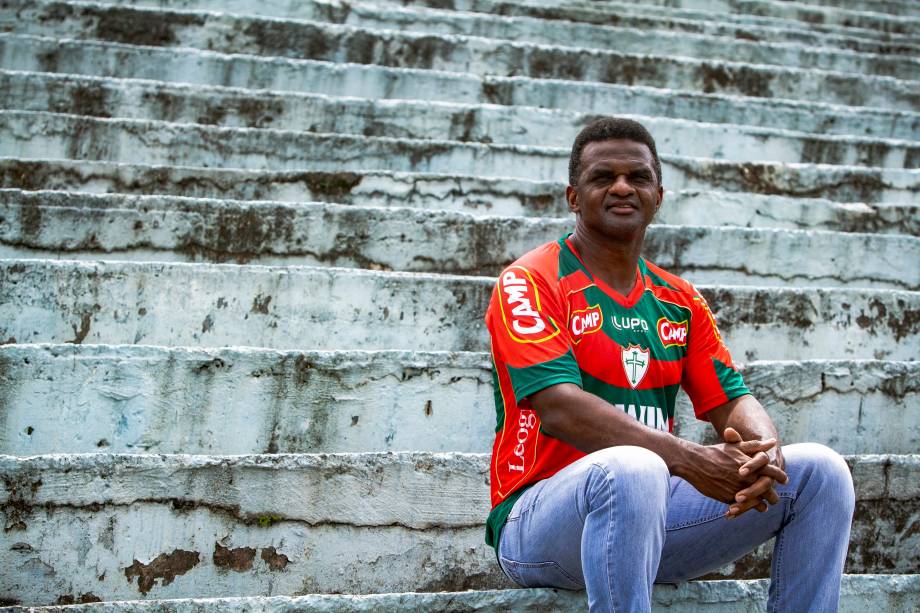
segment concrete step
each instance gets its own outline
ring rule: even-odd
[[[478,216],[448,211],[311,203],[252,202],[51,192],[0,191],[0,258],[54,257],[74,260],[163,261],[316,266],[495,276],[514,259],[536,245],[555,240],[575,229],[572,219]],[[869,287],[920,290],[920,237],[830,232],[702,226],[654,225],[648,229],[643,257],[697,284],[778,285],[838,287]]]
[[[633,54],[594,49],[542,45],[465,36],[409,33],[390,29],[386,31],[306,21],[264,19],[215,13],[115,7],[86,3],[49,2],[24,2],[19,10],[9,11],[6,23],[0,20],[0,28],[14,29],[21,34],[78,38],[163,47],[188,47],[222,52],[466,73],[610,83],[793,100],[822,100],[830,103],[915,111],[920,101],[920,82],[863,74],[784,67],[718,60],[699,60],[680,56]]]
[[[490,359],[487,353],[368,351],[282,351],[251,349],[198,349],[120,345],[0,345],[0,396],[5,399],[1,412],[0,454],[27,455],[88,452],[228,454],[358,452],[380,451],[489,452],[494,437],[495,415]],[[751,362],[741,369],[752,392],[768,409],[786,443],[821,442],[843,453],[911,453],[920,448],[920,434],[914,426],[920,416],[920,362],[841,360]],[[679,395],[674,429],[677,435],[706,445],[714,441],[711,425],[695,419],[686,395]]]
[[[180,85],[146,81],[80,77],[59,74],[0,71],[0,106],[6,109],[185,123],[211,124],[226,127],[265,128],[313,132],[424,139],[445,139],[469,142],[570,147],[576,133],[593,119],[594,115],[531,107],[459,104],[422,101],[383,101],[312,94],[286,94],[221,87]],[[729,124],[701,123],[677,119],[631,116],[645,125],[655,137],[659,153],[742,161],[775,161],[879,166],[920,157],[920,146],[912,141],[836,135],[832,136]]]
[[[287,4],[285,14],[278,15],[278,5],[270,14],[241,2],[235,2],[230,6],[217,0],[181,0],[170,2],[140,0],[126,4],[139,7],[154,7],[173,10],[215,11],[244,15],[333,23],[369,29],[393,30],[423,34],[458,35],[568,47],[574,43],[583,48],[610,50],[610,40],[617,40],[616,50],[621,53],[648,53],[650,38],[654,38],[655,54],[786,66],[889,76],[911,80],[920,72],[920,62],[907,55],[872,53],[836,49],[829,43],[823,47],[787,42],[751,41],[734,37],[656,29],[597,25],[562,21],[549,21],[527,17],[507,17],[499,19],[487,14],[424,9],[338,0],[308,0],[295,5]]]
[[[605,3],[552,3],[508,2],[501,0],[455,0],[449,3],[437,0],[368,3],[364,2],[329,2],[291,3],[284,0],[267,0],[255,7],[247,0],[119,0],[118,4],[124,5],[219,11],[241,14],[256,14],[263,17],[303,19],[307,10],[349,23],[354,17],[324,7],[348,5],[348,12],[365,19],[372,7],[378,11],[388,6],[400,6],[404,13],[422,14],[429,20],[449,10],[486,14],[503,17],[502,21],[522,23],[522,19],[539,20],[548,25],[545,29],[572,27],[568,24],[588,24],[647,30],[663,30],[769,42],[795,42],[812,46],[833,47],[876,53],[890,53],[903,52],[916,46],[912,35],[885,32],[879,29],[781,19],[722,11],[716,20],[709,11],[673,9],[645,4]],[[454,12],[454,17],[462,22],[466,15]],[[906,29],[896,22],[894,29]],[[497,27],[494,22],[482,27]],[[554,33],[540,32],[548,37]],[[420,7],[430,9],[423,12]]]
[[[9,343],[58,343],[147,344],[202,347],[251,346],[285,349],[383,349],[485,351],[487,340],[482,320],[494,282],[488,278],[323,268],[185,264],[53,261],[49,260],[1,260],[0,265],[0,338]],[[920,360],[916,336],[920,328],[920,293],[886,290],[765,288],[734,286],[700,288],[715,313],[736,360],[845,357],[902,360]]]
[[[396,138],[244,128],[226,128],[195,124],[180,124],[146,120],[112,119],[27,111],[0,111],[0,156],[34,159],[82,159],[134,164],[158,164],[176,166],[219,166],[225,168],[342,172],[347,171],[378,170],[424,173],[443,173],[514,178],[538,181],[566,181],[571,148],[518,145],[491,145],[445,140]],[[661,155],[663,184],[669,189],[718,189],[731,191],[718,175],[742,175],[749,171],[751,162],[717,161],[710,158]],[[920,183],[920,170],[911,169],[920,145],[887,155],[884,168],[877,167],[812,165],[804,172],[821,177],[824,184],[831,175],[889,175],[913,192]],[[812,195],[825,195],[816,184],[810,185]],[[774,168],[786,169],[786,163],[773,163]],[[724,170],[715,173],[708,169],[717,167]],[[854,176],[849,183],[860,181]]]
[[[0,552],[4,567],[26,569],[7,579],[6,597],[30,604],[51,604],[61,595],[81,594],[88,589],[101,600],[240,596],[340,592],[348,593],[423,592],[507,587],[490,548],[483,543],[483,520],[488,510],[488,455],[439,453],[242,456],[61,454],[23,458],[0,456],[4,487],[0,496],[7,539],[16,543]],[[846,572],[912,573],[920,562],[919,536],[909,528],[920,519],[920,455],[848,456],[856,488],[857,505]],[[763,546],[737,564],[720,570],[716,576],[737,579],[762,577],[767,557]]]
[[[850,134],[910,140],[920,140],[920,116],[917,112],[840,106],[810,101],[805,102],[657,89],[645,87],[514,77],[486,76],[402,68],[224,54],[194,49],[145,47],[110,43],[0,34],[0,67],[7,69],[171,81],[198,84],[358,97],[379,100],[420,100],[476,104],[484,102],[506,106],[547,107],[588,114],[608,114],[613,107],[622,114],[683,118],[702,122],[740,124],[823,134]],[[822,95],[812,100],[827,100]]]
[[[151,194],[231,200],[266,200],[295,203],[309,201],[377,206],[451,210],[471,213],[530,217],[570,215],[563,197],[565,182],[537,182],[499,178],[372,171],[356,172],[249,171],[234,169],[152,166],[69,160],[28,160],[0,157],[0,187],[8,189],[78,191],[88,193],[119,193],[136,196]],[[887,170],[757,164],[738,165],[705,160],[695,168],[685,162],[686,178],[697,186],[683,191],[668,188],[658,221],[674,225],[700,225],[704,223],[754,227],[920,235],[920,204],[905,204],[917,199],[914,174]],[[736,192],[700,190],[700,184],[713,183]],[[811,197],[817,192],[840,202]],[[712,202],[718,202],[718,210],[712,210]],[[866,205],[867,199],[881,202]]]
[[[849,10],[867,12],[884,13],[896,15],[913,16],[915,17],[920,16],[920,7],[917,7],[916,3],[899,0],[858,0],[844,3],[839,0],[797,0],[803,4],[827,7],[833,7],[842,8],[844,4]]]
[[[916,17],[848,10],[848,6],[814,7],[792,2],[769,0],[659,0],[641,3],[642,8],[651,12],[656,4],[660,5],[658,11],[666,14],[704,18],[722,18],[727,13],[740,22],[781,24],[788,23],[820,29],[854,29],[884,33],[915,35],[920,21]],[[564,5],[579,9],[585,6],[601,5],[609,15],[626,3],[609,2],[567,1]],[[558,4],[552,0],[531,0],[527,3],[553,6]],[[460,0],[455,5],[464,3]]]
[[[95,595],[91,593],[61,595],[59,602],[93,603],[73,605],[65,609],[58,605],[22,609],[31,613],[63,613],[85,611],[98,611],[104,613],[182,613],[239,612],[264,613],[280,611],[306,613],[401,613],[405,611],[437,611],[445,613],[468,613],[476,611],[512,611],[524,613],[541,613],[547,611],[563,613],[583,612],[588,605],[584,592],[547,589],[508,589],[453,592],[348,595],[314,594],[293,597],[287,596],[228,597],[211,599],[141,600],[110,602],[94,602]],[[765,608],[768,591],[768,580],[749,580],[695,581],[679,585],[660,585],[654,590],[652,610],[658,613],[748,613]],[[920,599],[920,575],[844,575],[841,590],[840,613],[861,613],[870,608],[895,613],[909,613]]]

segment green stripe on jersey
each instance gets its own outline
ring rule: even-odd
[[[516,399],[518,403],[529,395],[555,384],[562,383],[573,383],[581,387],[582,383],[581,374],[573,353],[570,349],[567,353],[557,358],[541,363],[521,368],[507,367]]]
[[[505,411],[504,402],[501,391],[495,363],[493,359],[492,366],[492,371],[493,393],[496,410],[496,418],[497,424],[495,429],[496,433],[501,431],[503,427],[505,415]]]
[[[674,417],[676,397],[680,387],[679,383],[658,388],[632,390],[611,385],[582,371],[582,379],[585,390],[622,409],[650,427],[658,427],[662,417],[665,422],[662,427],[666,432],[667,428],[666,420]],[[658,414],[659,407],[662,412],[661,419]]]
[[[712,358],[715,371],[722,389],[728,401],[743,395],[750,394],[749,390],[744,382],[742,375],[738,372],[730,368],[717,359]]]

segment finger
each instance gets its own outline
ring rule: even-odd
[[[724,442],[729,443],[741,443],[743,440],[741,436],[735,429],[731,427],[727,427],[723,433],[723,438]]]
[[[778,467],[772,464],[768,464],[758,471],[760,475],[769,477],[774,480],[782,484],[787,484],[789,479],[786,473]]]
[[[765,512],[769,508],[767,503],[762,500],[750,499],[743,503],[736,503],[731,506],[727,514],[727,518],[734,518],[739,516],[752,509],[755,509],[760,512]]]
[[[762,452],[757,452],[754,457],[739,468],[739,474],[744,477],[750,473],[758,472],[762,468],[768,464],[770,460],[766,453]]]
[[[750,486],[738,492],[735,497],[736,502],[741,503],[748,502],[752,502],[752,506],[765,497],[766,493],[773,487],[773,480],[768,477],[761,476]]]
[[[771,487],[762,497],[762,499],[771,505],[779,503],[779,498],[778,494],[775,489],[776,488]]]
[[[743,441],[738,444],[739,449],[744,453],[751,456],[758,452],[767,451],[776,446],[776,439],[770,438],[771,439]]]

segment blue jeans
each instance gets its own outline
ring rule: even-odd
[[[613,447],[590,454],[530,488],[516,502],[501,533],[498,550],[501,567],[509,578],[521,586],[587,590],[590,611],[621,612],[650,611],[653,582],[674,583],[696,578],[733,561],[775,536],[767,611],[836,611],[855,501],[851,476],[843,459],[827,447],[813,443],[783,446],[789,484],[776,486],[781,501],[763,513],[751,510],[734,519],[724,518],[728,505],[704,496],[685,480],[671,476],[663,460],[652,451],[632,446]]]

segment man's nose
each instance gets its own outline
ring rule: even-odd
[[[633,193],[634,189],[627,179],[626,175],[617,175],[614,180],[609,189],[610,192],[619,196],[625,196]]]

